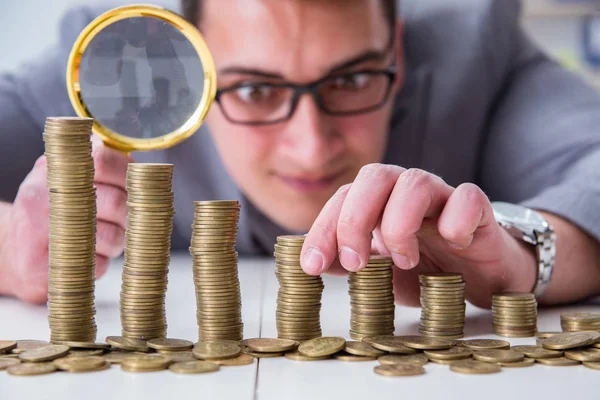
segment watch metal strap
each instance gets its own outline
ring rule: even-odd
[[[538,274],[536,284],[533,290],[534,295],[538,298],[543,294],[550,282],[553,269],[555,264],[556,248],[555,239],[556,241],[556,235],[552,229],[544,232],[536,232],[537,241],[536,250],[538,265]]]

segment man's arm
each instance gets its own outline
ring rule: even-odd
[[[513,30],[515,44],[511,51],[511,65],[505,80],[505,89],[499,95],[492,111],[487,140],[483,148],[480,173],[480,185],[491,199],[519,203],[542,212],[557,232],[557,255],[552,281],[540,303],[551,304],[578,301],[600,293],[600,95],[586,85],[577,77],[549,59],[533,46],[516,25]],[[535,277],[534,272],[514,288],[520,290],[531,290]],[[534,256],[530,252],[531,271],[536,271]]]

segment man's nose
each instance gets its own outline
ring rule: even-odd
[[[312,169],[317,168],[325,164],[339,152],[339,138],[332,123],[331,118],[321,112],[313,97],[305,95],[300,98],[294,114],[284,129],[283,142],[283,149],[287,157],[291,158],[298,165],[304,166],[308,169]]]

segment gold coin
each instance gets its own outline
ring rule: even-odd
[[[102,356],[106,361],[112,364],[120,364],[124,358],[134,355],[132,354],[134,353],[130,353],[122,351],[113,351]]]
[[[363,356],[355,355],[343,352],[341,352],[334,355],[334,358],[341,361],[346,362],[356,362],[373,361],[377,360],[377,357],[373,356]]]
[[[194,374],[214,372],[218,371],[220,367],[218,364],[210,362],[202,361],[190,361],[188,362],[183,362],[171,364],[169,367],[170,371],[181,374]]]
[[[210,361],[217,364],[223,366],[240,366],[249,365],[254,363],[254,357],[248,354],[240,354],[238,357],[226,359],[214,359]]]
[[[107,362],[103,357],[95,356],[90,356],[86,357],[68,357],[54,360],[53,362],[55,366],[59,369],[64,370],[70,372],[81,372],[92,371],[105,366]]]
[[[431,360],[435,359],[440,360],[458,360],[468,358],[470,358],[473,353],[471,349],[464,347],[457,346],[446,350],[429,350],[423,351],[426,357]]]
[[[562,350],[591,345],[597,341],[600,337],[600,332],[579,332],[577,333],[565,333],[553,336],[544,340],[542,343],[542,347],[552,350]]]
[[[583,362],[583,365],[591,369],[600,370],[600,362]]]
[[[254,339],[247,339],[241,342],[245,345],[251,350],[258,352],[284,352],[298,348],[299,343],[295,341],[282,339],[260,338]]]
[[[528,357],[534,359],[549,358],[553,358],[562,357],[564,352],[558,351],[545,349],[541,346],[534,346],[522,345],[520,346],[513,346],[512,349],[524,353]]]
[[[280,352],[271,352],[267,353],[265,352],[254,352],[248,349],[244,349],[243,352],[248,355],[252,356],[256,358],[275,358],[283,356],[286,353]]]
[[[384,335],[378,336],[371,337],[367,343],[369,343],[374,347],[381,350],[393,353],[400,354],[414,354],[418,352],[414,349],[406,346],[404,340],[398,336],[393,336]]]
[[[561,334],[564,332],[536,332],[536,337],[541,339],[545,339],[559,334]]]
[[[461,346],[469,348],[473,350],[501,349],[509,349],[511,345],[507,341],[491,339],[474,339],[472,340],[465,340],[461,342]]]
[[[338,352],[344,348],[346,343],[345,339],[341,337],[320,337],[313,339],[309,340],[303,343],[298,347],[298,351],[303,354],[310,357],[321,357],[330,355],[334,354]]]
[[[347,353],[360,356],[375,357],[381,356],[385,354],[385,352],[381,350],[375,348],[368,343],[364,342],[354,341],[347,341],[344,349]]]
[[[396,376],[394,377],[403,376],[412,376],[421,375],[425,373],[423,366],[411,364],[397,364],[393,365],[381,365],[374,367],[374,372],[380,375],[387,376]]]
[[[535,360],[531,358],[525,358],[524,360],[516,362],[498,362],[497,364],[501,366],[501,367],[516,368],[527,367],[532,366],[535,364]]]
[[[233,358],[239,356],[242,350],[241,346],[238,342],[230,340],[203,341],[198,342],[194,347],[192,351],[195,356],[200,359],[204,359],[208,360],[213,359],[220,359]]]
[[[17,343],[16,341],[12,341],[0,340],[0,354],[9,352],[17,347]]]
[[[565,357],[571,359],[579,361],[591,362],[595,362],[600,361],[600,349],[592,348],[586,348],[588,349],[569,350],[564,353]]]
[[[8,367],[7,370],[8,374],[12,375],[21,376],[28,376],[48,374],[56,371],[55,365],[51,362],[41,362],[37,363],[24,363]]]
[[[450,370],[455,372],[469,374],[485,374],[496,373],[501,371],[501,367],[495,364],[488,363],[476,360],[469,359],[465,360],[453,361],[450,365]]]
[[[284,354],[285,358],[296,361],[317,361],[329,359],[331,358],[330,356],[314,357],[310,357],[306,356],[299,352],[300,351],[294,350],[296,351],[288,352]]]
[[[403,355],[395,355],[389,354],[391,355],[384,355],[379,357],[378,360],[382,365],[386,365],[407,364],[422,365],[420,366],[426,365],[429,361],[427,357],[423,354]]]
[[[110,345],[106,343],[84,342],[63,341],[59,343],[57,342],[52,342],[55,344],[59,344],[67,346],[71,348],[82,349],[107,349],[111,346]]]
[[[36,362],[51,361],[58,358],[62,357],[68,354],[70,350],[68,346],[60,345],[46,345],[46,346],[39,348],[26,351],[20,354],[19,358],[23,361],[30,362]]]
[[[439,338],[426,337],[422,336],[400,336],[398,337],[404,344],[404,345],[410,348],[424,350],[439,350],[448,349],[454,346],[455,342],[451,340]]]
[[[158,350],[165,350],[178,351],[192,349],[194,345],[193,342],[186,340],[165,338],[163,339],[159,338],[157,339],[153,339],[146,342],[146,345],[151,348]]]
[[[103,355],[104,351],[103,349],[97,349],[95,350],[70,350],[68,356],[69,357],[79,357],[98,356]]]
[[[145,341],[137,339],[121,337],[122,336],[108,336],[105,341],[114,348],[129,351],[149,352],[149,349]]]
[[[473,358],[480,361],[488,362],[493,363],[506,362],[506,363],[522,361],[524,358],[524,353],[515,350],[499,349],[488,349],[486,350],[481,350],[473,352]]]
[[[20,364],[22,362],[18,359],[10,358],[6,358],[0,357],[0,371],[5,369],[11,366]]]
[[[566,358],[567,357],[559,357],[557,358],[537,359],[536,362],[543,365],[550,366],[573,366],[578,365],[581,363],[579,361]]]

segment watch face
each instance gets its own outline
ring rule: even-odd
[[[514,224],[526,226],[531,226],[538,229],[543,226],[546,226],[546,221],[539,213],[519,205],[502,202],[494,202],[493,205],[495,215],[497,219],[500,217],[500,219],[507,220]]]

